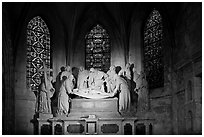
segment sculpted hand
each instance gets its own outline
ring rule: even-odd
[[[108,96],[113,97],[115,94],[113,92],[108,94],[110,95]]]

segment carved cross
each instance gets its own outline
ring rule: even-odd
[[[43,62],[43,69],[39,69],[38,71],[40,72],[44,72],[44,75],[45,85],[47,89],[47,72],[51,72],[53,70],[48,68],[47,68],[44,61]]]

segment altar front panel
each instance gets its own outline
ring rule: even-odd
[[[86,117],[90,115],[96,115],[96,117],[120,117],[119,113],[118,112],[118,99],[116,98],[111,98],[109,99],[73,99],[71,105],[69,117]]]

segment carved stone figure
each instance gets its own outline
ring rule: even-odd
[[[106,80],[107,92],[109,93],[113,92],[114,86],[115,86],[113,78],[116,73],[116,69],[115,66],[111,66],[107,73],[108,77],[106,77],[105,82]]]
[[[128,112],[130,109],[131,100],[130,96],[130,92],[127,81],[123,78],[119,76],[116,73],[113,77],[115,85],[114,92],[113,90],[112,96],[113,96],[117,93],[119,93],[119,112],[123,113],[124,112]]]
[[[59,69],[61,70],[57,76],[56,79],[56,91],[58,96],[58,93],[62,83],[61,82],[61,76],[64,71],[65,71],[65,67],[63,66]]]
[[[138,104],[137,108],[139,112],[143,112],[148,110],[149,109],[149,105],[148,90],[148,85],[145,74],[144,72],[141,72],[139,81],[142,83],[140,84],[138,90],[137,88],[138,98]]]
[[[115,74],[115,69],[116,69],[114,65],[112,67],[111,65],[108,71],[107,72],[108,77],[109,76],[113,74],[114,72]]]
[[[73,92],[72,91],[74,87],[74,83],[75,79],[73,75],[71,75],[73,74],[69,75],[67,79],[64,81],[63,82],[60,88],[58,96],[58,100],[57,111],[58,116],[61,115],[68,115],[69,111],[69,94]]]
[[[45,83],[45,79],[43,76],[41,79],[42,82],[41,83],[39,86],[39,91],[37,99],[36,112],[41,113],[47,114],[51,114],[52,113],[51,108],[51,101],[50,99],[53,95],[55,91],[55,89],[53,87],[51,82],[53,78],[50,76],[48,76],[46,81]]]
[[[62,82],[67,79],[70,75],[72,75],[71,67],[70,66],[66,66],[68,67],[65,67],[65,71],[62,72],[60,78],[61,82]]]
[[[117,74],[124,77],[130,80],[131,80],[131,74],[130,67],[130,63],[127,63],[124,69],[120,70],[121,71]]]
[[[80,67],[79,70],[77,82],[77,88],[80,89],[84,89],[88,88],[87,82],[89,74],[89,71],[84,69],[84,67]]]
[[[106,92],[104,90],[104,83],[107,76],[108,75],[103,72],[98,70],[97,70],[93,68],[90,69],[88,84],[90,89],[97,90],[102,92]]]
[[[131,74],[130,65],[131,67],[130,63],[127,63],[124,69],[120,70],[121,71],[117,74],[120,76],[124,78],[125,78],[126,82],[127,81],[129,89],[131,89]]]
[[[140,74],[138,74],[136,68],[133,68],[133,82],[137,83],[136,84],[136,86],[134,90],[135,92],[137,88],[138,89],[140,86],[141,85]]]

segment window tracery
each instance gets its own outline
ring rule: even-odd
[[[97,25],[86,35],[85,40],[86,38],[86,69],[95,68],[99,70],[101,70],[105,72],[108,71],[108,70],[110,66],[110,40],[109,36],[104,28],[103,28],[99,25]]]
[[[149,87],[152,88],[162,87],[164,82],[164,76],[163,57],[163,47],[162,43],[163,33],[162,18],[160,14],[157,10],[153,10],[148,19],[146,23],[145,29],[144,32],[144,68],[147,76],[148,84],[149,82]]]
[[[45,62],[46,67],[49,68],[51,67],[50,46],[50,35],[49,30],[46,24],[40,16],[36,16],[38,17],[35,17],[31,20],[30,21],[27,26],[27,67],[26,65],[27,73],[26,77],[27,79],[27,86],[31,88],[32,91],[37,91],[38,89],[38,87],[41,82],[40,76],[44,75],[43,74],[42,70],[41,72],[38,70],[43,69],[43,62]]]

